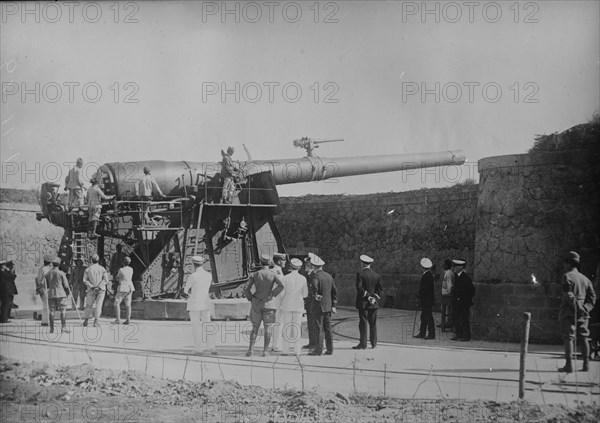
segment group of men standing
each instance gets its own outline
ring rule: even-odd
[[[315,254],[310,253],[304,263],[304,269],[300,274],[303,262],[296,258],[290,259],[290,272],[284,276],[283,269],[286,264],[285,255],[275,253],[272,261],[270,256],[263,255],[260,259],[261,269],[254,273],[244,288],[244,294],[251,303],[250,319],[252,328],[247,356],[252,356],[259,329],[263,325],[264,333],[263,356],[268,356],[270,351],[300,355],[301,324],[303,311],[307,313],[309,343],[303,347],[309,350],[308,356],[333,355],[333,340],[331,326],[331,315],[336,312],[337,290],[333,277],[322,269],[325,262]],[[272,339],[274,345],[269,349]]]
[[[462,259],[449,260],[444,261],[444,272],[442,286],[442,321],[439,326],[443,332],[446,328],[454,326],[456,335],[450,340],[468,342],[471,338],[469,315],[469,310],[473,303],[475,288],[471,279],[465,271],[466,261]],[[369,329],[369,341],[372,348],[377,348],[377,313],[383,290],[382,280],[379,274],[370,267],[374,259],[366,255],[360,255],[361,269],[357,274],[356,281],[356,297],[355,306],[359,314],[359,329],[360,337],[359,342],[353,349],[367,349],[367,325]],[[433,309],[435,302],[434,276],[432,269],[434,265],[429,258],[422,258],[419,263],[423,271],[421,276],[417,298],[421,311],[419,333],[413,334],[413,338],[435,339],[435,324],[433,316]],[[451,316],[453,323],[447,320]]]
[[[444,332],[446,328],[454,326],[455,336],[449,340],[467,342],[471,340],[470,317],[470,308],[473,304],[473,298],[475,294],[475,287],[470,276],[465,272],[466,260],[462,259],[451,260],[447,259],[444,262],[444,272],[442,284],[442,321],[439,326]],[[422,258],[419,263],[423,270],[417,296],[418,303],[421,308],[420,327],[418,333],[413,335],[414,338],[435,339],[435,324],[432,312],[435,302],[434,275],[432,271],[433,263],[429,258]],[[451,315],[452,323],[447,320]]]
[[[61,267],[62,260],[58,257],[44,256],[44,263],[38,271],[36,279],[36,293],[40,296],[42,304],[42,319],[41,326],[50,326],[50,332],[54,333],[54,311],[60,311],[61,331],[70,332],[66,325],[66,310],[71,305],[68,298],[72,295],[72,305],[77,309],[84,309],[84,315],[83,326],[88,326],[89,319],[94,317],[93,326],[98,326],[104,300],[106,295],[109,275],[106,269],[99,263],[100,259],[99,254],[92,254],[91,259],[92,264],[84,268],[82,259],[77,259],[71,273],[71,284],[66,274],[65,269]],[[134,289],[132,280],[133,270],[130,266],[131,259],[124,255],[120,260],[120,265],[113,276],[116,282],[114,287],[115,295],[114,303],[116,316],[115,324],[121,323],[120,316],[120,304],[124,301],[126,306],[127,314],[124,324],[129,324],[131,313],[131,301]]]

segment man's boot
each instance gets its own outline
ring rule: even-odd
[[[66,323],[66,317],[63,313],[61,316],[61,331],[66,333],[70,333],[70,330],[67,328]]]
[[[88,320],[90,319],[86,318],[85,318],[83,322],[82,326],[87,327],[88,325]]]
[[[566,340],[564,341],[565,351],[565,356],[566,362],[564,367],[560,368],[559,367],[559,372],[571,373],[573,371],[572,366],[573,343],[573,341],[571,340]]]
[[[581,343],[582,345],[583,365],[581,371],[586,372],[589,370],[589,363],[590,347],[589,342],[587,338],[583,338]]]

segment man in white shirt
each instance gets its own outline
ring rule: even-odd
[[[199,353],[209,350],[212,355],[218,354],[215,344],[215,330],[211,323],[211,312],[212,304],[210,300],[209,293],[210,287],[212,283],[212,275],[210,261],[200,256],[192,256],[192,262],[195,268],[195,272],[189,275],[185,285],[184,292],[188,294],[187,309],[189,313],[192,326],[193,337],[195,350]]]
[[[138,192],[142,199],[145,203],[142,204],[143,222],[145,224],[149,224],[149,204],[153,199],[153,194],[156,193],[161,197],[165,197],[161,190],[159,186],[152,175],[150,170],[147,166],[143,168],[144,175],[139,182],[138,187]]]
[[[88,227],[88,236],[91,238],[97,238],[96,230],[101,213],[102,207],[102,200],[109,200],[114,197],[105,195],[99,186],[99,178],[92,178],[92,186],[87,192],[88,220],[89,220]]]
[[[98,254],[94,254],[91,259],[93,264],[85,270],[83,281],[87,288],[85,306],[85,316],[83,326],[87,326],[89,318],[92,316],[92,310],[95,310],[94,328],[98,326],[98,320],[101,314],[106,291],[106,286],[108,282],[108,273],[104,267],[99,264],[99,258]]]
[[[51,260],[52,262],[52,257],[45,255],[43,259],[44,264],[38,271],[36,279],[36,293],[40,296],[42,304],[42,317],[41,326],[48,326],[49,322],[49,315],[48,292],[47,285],[45,279],[46,275],[52,267]]]
[[[47,272],[45,277],[46,285],[48,289],[49,317],[50,333],[54,333],[54,313],[56,310],[60,311],[61,328],[62,332],[68,333],[70,332],[66,325],[66,316],[65,312],[68,305],[68,298],[71,294],[66,274],[59,268],[61,261],[60,257],[55,257],[52,261],[53,267]]]
[[[452,317],[453,313],[452,308],[452,291],[454,283],[455,275],[452,269],[452,261],[449,259],[445,259],[443,264],[444,272],[442,284],[441,301],[441,324],[436,327],[440,327],[442,332],[443,332],[449,327],[453,326]]]
[[[120,315],[120,305],[123,300],[125,301],[126,311],[126,319],[123,323],[127,326],[130,322],[131,314],[131,305],[134,288],[132,280],[133,274],[133,270],[130,266],[131,260],[128,256],[122,259],[124,266],[118,270],[116,277],[118,284],[117,291],[116,289],[114,303],[116,319],[113,323],[116,324],[121,324]]]
[[[285,356],[291,348],[296,356],[300,355],[301,345],[300,347],[302,316],[304,311],[304,300],[308,295],[308,290],[307,279],[297,271],[302,267],[302,261],[295,258],[290,261],[291,272],[283,277],[284,292],[280,310],[281,310],[282,344],[282,350]]]
[[[282,348],[282,331],[283,327],[282,322],[282,314],[281,305],[285,291],[285,289],[281,294],[273,298],[272,303],[275,310],[275,322],[273,325],[273,346],[271,350],[275,352],[281,352]],[[283,280],[284,276],[283,271],[286,261],[286,255],[279,253],[274,253],[273,258],[273,267],[271,270]]]

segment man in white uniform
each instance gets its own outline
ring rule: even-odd
[[[308,295],[308,287],[306,278],[298,272],[302,265],[302,261],[295,258],[290,261],[291,267],[291,272],[283,277],[284,293],[281,305],[282,318],[281,322],[282,330],[282,350],[284,354],[287,354],[291,348],[296,356],[300,355],[301,347],[300,345],[302,316],[304,311],[304,300]]]
[[[114,304],[116,319],[113,323],[116,324],[121,324],[120,315],[120,305],[123,300],[125,301],[126,311],[126,319],[123,323],[126,325],[130,324],[132,298],[134,287],[132,280],[133,274],[133,269],[129,266],[131,262],[130,258],[126,256],[122,260],[124,266],[119,269],[116,276],[116,279],[118,283],[118,287],[115,296]]]
[[[212,355],[217,355],[218,353],[216,348],[213,327],[209,327],[211,319],[211,303],[209,295],[209,291],[212,281],[212,277],[210,261],[200,256],[193,256],[192,260],[195,270],[187,279],[184,291],[189,295],[187,303],[187,307],[192,325],[192,330],[195,350],[199,353],[209,350]]]
[[[45,255],[43,259],[44,264],[38,271],[36,279],[36,293],[40,296],[42,304],[42,321],[41,326],[48,326],[49,322],[49,309],[47,291],[47,287],[45,279],[46,275],[52,267],[51,260],[52,262],[52,257]]]

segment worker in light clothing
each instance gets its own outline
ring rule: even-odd
[[[49,322],[49,309],[47,291],[47,287],[45,277],[48,272],[52,267],[51,260],[52,262],[52,257],[46,255],[43,259],[44,264],[38,271],[36,279],[36,292],[40,297],[42,304],[42,317],[41,326],[48,326]]]
[[[95,311],[94,327],[98,327],[98,321],[102,311],[102,307],[106,292],[106,286],[108,282],[108,273],[104,267],[99,264],[99,258],[98,254],[95,254],[91,257],[93,264],[86,269],[84,273],[84,283],[87,288],[85,310],[85,318],[82,326],[87,326],[89,318],[92,316],[92,310]]]
[[[302,261],[296,258],[290,261],[291,272],[283,277],[284,292],[281,304],[282,350],[285,356],[291,350],[296,356],[300,355],[301,347],[300,343],[301,333],[302,316],[304,311],[304,300],[308,295],[308,290],[307,279],[297,271],[302,267]]]
[[[285,291],[273,298],[272,303],[275,310],[275,322],[273,325],[273,344],[271,351],[278,352],[282,352],[282,328],[283,330],[281,304],[282,302]],[[273,267],[271,270],[279,276],[282,281],[284,277],[283,268],[286,262],[286,257],[284,254],[276,253],[273,256]]]
[[[271,340],[272,326],[275,320],[275,309],[271,301],[283,291],[283,285],[282,278],[270,269],[271,259],[270,255],[261,255],[260,259],[261,269],[253,274],[244,288],[244,295],[251,303],[250,320],[252,324],[249,347],[246,356],[249,357],[253,355],[253,350],[261,323],[264,325],[264,340],[263,357],[269,356],[268,348]]]
[[[156,193],[161,197],[165,197],[161,190],[159,186],[152,175],[150,170],[147,166],[143,168],[144,175],[139,182],[137,188],[143,202],[142,206],[143,222],[145,224],[150,224],[149,213],[149,204],[153,199],[153,194]]]
[[[455,275],[452,269],[452,262],[450,259],[446,259],[443,264],[444,272],[442,284],[441,301],[441,324],[437,326],[440,327],[443,333],[447,327],[454,326],[451,317],[453,315],[452,310],[452,291],[454,284]]]
[[[129,266],[132,260],[128,257],[124,257],[122,260],[124,266],[119,269],[116,276],[118,286],[116,290],[114,303],[116,319],[113,323],[116,324],[121,324],[120,314],[121,310],[120,309],[121,302],[125,301],[126,311],[126,319],[123,323],[126,325],[130,324],[132,298],[134,287],[132,280],[133,274],[133,269]]]
[[[184,292],[188,294],[187,309],[189,313],[192,326],[192,330],[195,350],[200,354],[208,350],[213,355],[217,355],[214,334],[216,333],[215,328],[211,323],[211,310],[212,306],[209,295],[210,287],[212,283],[212,274],[210,265],[210,261],[200,256],[192,256],[192,262],[195,268],[194,273],[190,274],[185,285]]]
[[[67,333],[71,332],[66,328],[66,309],[68,305],[68,298],[70,294],[70,289],[66,275],[59,267],[61,263],[61,259],[57,257],[52,260],[52,268],[46,273],[45,277],[46,285],[48,288],[49,320],[50,328],[50,333],[54,333],[54,311],[60,311],[61,331]]]
[[[84,181],[82,172],[83,162],[83,158],[78,158],[76,161],[76,166],[71,169],[70,170],[65,179],[65,187],[64,189],[69,191],[68,204],[68,208],[80,207],[83,205],[83,201],[84,197],[83,193],[84,185]]]
[[[88,237],[93,238],[97,238],[97,234],[96,231],[98,223],[100,219],[102,207],[102,201],[114,198],[114,196],[109,196],[105,195],[99,186],[99,180],[97,177],[92,179],[92,186],[87,192],[88,220]]]

